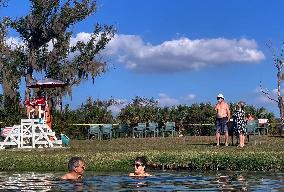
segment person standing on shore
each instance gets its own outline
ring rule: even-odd
[[[244,109],[245,103],[241,101],[240,101],[237,106],[237,109],[233,115],[234,125],[235,129],[238,131],[239,139],[239,147],[243,148],[244,146],[244,142],[246,131],[246,125],[247,123]]]
[[[227,122],[229,121],[230,117],[230,112],[229,105],[224,101],[224,97],[223,94],[218,94],[217,99],[218,102],[217,103],[215,106],[216,116],[216,138],[217,144],[215,145],[219,146],[220,144],[220,134],[225,134],[225,146],[228,146],[228,138],[229,138]]]

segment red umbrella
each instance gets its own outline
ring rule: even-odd
[[[37,82],[33,82],[29,84],[27,84],[27,87],[32,88],[51,88],[62,87],[66,86],[66,83],[60,80],[58,80],[51,78],[44,78],[46,79],[35,81]]]

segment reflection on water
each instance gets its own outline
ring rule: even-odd
[[[87,172],[84,179],[81,181],[64,181],[57,179],[64,173],[10,173],[2,172],[0,176],[0,190],[11,191],[284,191],[284,183],[283,179],[284,173],[236,172],[207,172],[203,173],[170,171],[158,171],[156,172],[150,172],[155,176],[143,178],[137,178],[129,177],[124,173],[105,173]]]
[[[2,172],[0,176],[0,189],[1,191],[6,190],[16,190],[14,191],[21,190],[25,191],[29,190],[33,190],[50,191],[52,185],[53,179],[52,181],[53,174],[49,174],[29,173],[6,173]]]

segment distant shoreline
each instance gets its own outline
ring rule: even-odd
[[[225,146],[214,147],[214,137],[190,136],[192,137],[142,138],[144,139],[132,138],[126,138],[114,139],[110,141],[106,140],[101,141],[93,140],[71,140],[71,144],[69,148],[59,149],[34,149],[26,150],[10,149],[0,150],[0,163],[1,171],[66,171],[68,159],[72,156],[81,156],[86,162],[86,171],[128,171],[132,169],[132,163],[135,156],[140,155],[145,155],[148,159],[150,169],[167,169],[178,170],[201,171],[223,170],[230,171],[284,171],[284,153],[283,149],[284,145],[283,138],[279,137],[259,136],[254,136],[244,149],[239,149],[235,146],[223,147]]]

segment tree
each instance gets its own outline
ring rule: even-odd
[[[35,72],[40,74],[67,82],[68,86],[65,93],[71,94],[71,87],[79,84],[90,77],[94,80],[96,76],[106,71],[106,63],[100,55],[100,53],[115,34],[115,30],[113,26],[96,24],[93,31],[88,40],[84,41],[79,41],[72,45],[69,43],[73,34],[72,30],[72,26],[88,17],[96,12],[96,0],[67,0],[63,1],[55,0],[30,0],[31,5],[31,9],[29,14],[18,19],[4,18],[1,23],[4,29],[6,26],[15,30],[18,32],[23,43],[13,47],[9,47],[6,52],[2,53],[2,57],[6,59],[1,67],[1,71],[10,64],[15,67],[11,69],[15,75],[17,87],[4,81],[7,77],[3,72],[0,76],[0,81],[4,90],[12,89],[18,91],[21,77],[25,77],[27,84],[34,80],[33,76]],[[8,91],[4,91],[6,95],[13,98],[15,96]],[[28,90],[26,90],[26,96],[28,96]],[[56,94],[62,94],[57,92]]]
[[[17,64],[18,60],[17,59],[18,54],[17,49],[13,49],[13,45],[9,45],[6,43],[7,27],[7,22],[1,22],[0,25],[0,83],[2,86],[3,92],[3,96],[1,93],[1,119],[5,124],[10,123],[18,123],[16,117],[22,116],[22,107],[20,101],[20,95],[18,91],[20,85],[21,75],[18,69],[19,66]],[[0,6],[4,5],[5,1],[0,1]]]
[[[274,62],[275,66],[277,69],[277,99],[274,98],[270,96],[269,92],[263,89],[261,83],[260,85],[261,91],[271,100],[276,102],[278,106],[280,114],[281,125],[282,124],[284,123],[284,102],[283,97],[281,94],[281,81],[284,80],[284,74],[282,73],[284,58],[283,60],[284,46],[284,41],[280,56],[278,55],[272,46],[270,41],[270,43],[266,45],[269,47],[272,52]]]
[[[137,96],[132,100],[132,103],[130,103],[123,108],[120,112],[117,117],[117,120],[122,123],[126,123],[132,127],[136,126],[138,122],[159,122],[159,116],[161,111],[159,111],[158,103],[153,98],[149,99],[150,98],[144,98]]]

